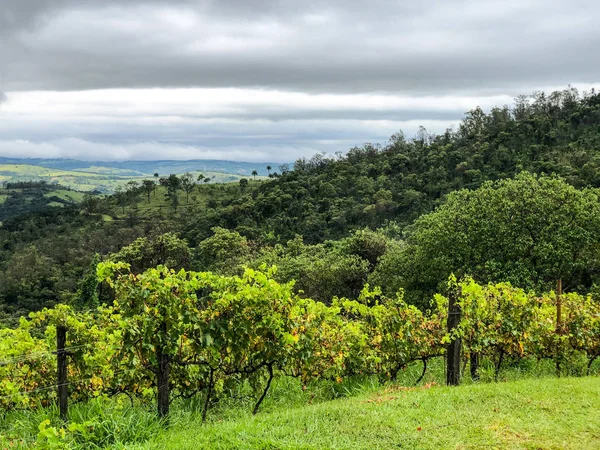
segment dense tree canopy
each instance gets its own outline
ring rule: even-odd
[[[459,276],[470,275],[483,282],[509,281],[515,285],[538,291],[549,288],[558,279],[563,279],[567,288],[585,291],[600,273],[600,205],[598,191],[592,189],[578,190],[556,176],[536,176],[522,172],[516,178],[487,183],[477,190],[463,190],[450,193],[446,203],[433,212],[423,216],[407,229],[407,244],[394,254],[387,255],[378,268],[378,281],[389,289],[402,287],[416,296],[425,297],[433,291],[453,272]]]
[[[252,192],[230,200],[210,214],[194,218],[183,225],[186,231],[205,238],[214,225],[236,230],[252,239],[262,238],[266,230],[286,241],[300,233],[307,242],[314,243],[346,236],[348,232],[366,226],[379,227],[391,219],[404,226],[442,203],[447,193],[464,188],[476,189],[486,181],[513,177],[523,171],[539,174],[558,174],[575,187],[600,187],[600,94],[579,95],[575,88],[546,95],[542,93],[517,99],[515,105],[494,108],[488,115],[478,108],[468,113],[457,129],[432,137],[423,128],[414,140],[407,140],[402,133],[395,134],[384,147],[367,144],[360,148],[352,148],[345,157],[327,158],[322,155],[296,161],[294,169],[268,183],[262,183]]]

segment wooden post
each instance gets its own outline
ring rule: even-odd
[[[475,352],[471,352],[470,357],[470,370],[471,378],[473,381],[477,381],[481,378],[480,377],[478,370],[479,364],[479,353]]]
[[[556,373],[559,377],[561,373],[561,360],[562,356],[561,351],[561,345],[560,338],[562,334],[562,279],[559,278],[557,281],[556,298],[556,333],[557,337],[556,354]]]
[[[459,385],[460,381],[460,370],[461,348],[462,343],[460,338],[454,338],[449,344],[447,350],[447,368],[446,381],[447,385]],[[460,307],[458,303],[458,298],[460,294],[459,287],[450,291],[449,296],[449,302],[447,328],[449,333],[453,332],[460,322],[461,316]]]
[[[57,385],[58,389],[58,400],[60,419],[66,422],[68,419],[68,395],[67,372],[67,353],[65,349],[66,343],[67,328],[63,326],[58,326],[56,330],[57,334],[57,375],[58,381]]]
[[[161,419],[166,419],[169,413],[169,405],[170,401],[169,396],[169,376],[170,362],[169,355],[164,353],[162,345],[157,345],[157,352],[158,365],[157,376],[157,384],[158,394],[157,398],[158,404],[158,414]],[[165,340],[166,339],[167,333],[167,327],[165,321],[161,325],[161,334]]]

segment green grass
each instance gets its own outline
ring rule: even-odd
[[[56,189],[58,190],[53,190],[43,195],[47,198],[57,197],[65,201],[74,203],[78,203],[82,202],[84,197],[85,193],[77,191],[60,189]]]
[[[250,192],[250,186],[247,190],[242,191],[238,183],[232,182],[212,183],[197,185],[193,192],[188,197],[184,191],[178,191],[178,195],[179,203],[178,210],[194,209],[207,210],[210,200],[219,204],[223,201],[237,198]],[[170,198],[166,195],[168,190],[163,186],[157,186],[154,192],[151,193],[149,199],[146,194],[141,194],[135,204],[135,209],[137,214],[142,217],[154,217],[158,214],[166,215],[170,215],[174,212]],[[131,213],[132,209],[129,205],[125,207],[125,211],[120,207],[116,205],[116,201],[114,198],[111,202],[111,215],[116,218],[122,218],[126,217]],[[265,181],[261,180],[254,181],[250,180],[249,182],[251,186],[256,186]]]
[[[491,361],[483,360],[482,381],[474,383],[466,376],[460,388],[443,387],[444,365],[442,359],[432,360],[424,379],[418,387],[413,387],[423,368],[418,363],[411,365],[399,375],[398,383],[381,385],[375,377],[350,377],[339,383],[324,380],[316,381],[303,389],[298,379],[277,377],[257,416],[250,415],[257,396],[246,382],[233,387],[210,409],[207,423],[201,423],[204,395],[172,401],[169,428],[164,428],[157,419],[154,405],[130,399],[125,395],[69,404],[69,418],[76,431],[70,430],[52,448],[93,449],[102,448],[140,450],[165,449],[383,449],[391,448],[434,449],[458,448],[463,449],[495,448],[524,449],[600,449],[600,363],[592,368],[593,376],[555,378],[553,361],[514,361],[502,371],[499,383],[495,383]],[[38,437],[39,427],[46,420],[60,434],[61,425],[56,405],[43,408],[9,411],[0,416],[0,449],[12,442],[18,444],[16,448],[47,448],[47,444]]]
[[[153,174],[145,174],[135,171],[95,166],[74,170],[62,170],[24,164],[0,164],[0,181],[16,182],[21,181],[45,181],[49,183],[57,183],[77,191],[88,191],[99,190],[106,193],[114,192],[118,186],[124,186],[130,181],[140,182],[145,179],[154,179]],[[218,172],[204,172],[205,176],[211,177],[213,183],[221,183],[236,182],[245,176]],[[201,172],[192,172],[196,177]]]
[[[390,387],[353,398],[341,399],[303,407],[283,408],[266,413],[202,425],[198,422],[175,426],[171,431],[161,433],[150,442],[130,448],[143,449],[386,449],[396,448],[417,449],[472,449],[491,448],[516,449],[600,449],[600,378],[531,379],[504,383],[475,384],[452,388],[434,386],[409,389]]]

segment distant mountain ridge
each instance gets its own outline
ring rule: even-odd
[[[157,172],[162,175],[173,173],[179,174],[187,172],[218,172],[248,176],[251,176],[255,169],[261,177],[268,175],[267,166],[271,166],[273,171],[277,171],[278,163],[262,162],[244,162],[221,160],[189,160],[185,161],[173,160],[147,161],[86,161],[70,159],[19,158],[0,157],[0,164],[11,164],[16,165],[20,164],[31,165],[54,169],[85,172],[85,169],[94,168],[91,172],[98,173],[98,168],[108,168],[121,170],[120,175],[129,176],[151,176]]]

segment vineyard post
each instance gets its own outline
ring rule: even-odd
[[[480,376],[478,371],[479,365],[479,353],[477,352],[473,352],[473,350],[470,354],[470,370],[471,378],[474,382],[480,379]]]
[[[452,337],[447,350],[447,368],[446,381],[447,385],[459,385],[460,381],[461,339],[458,337]],[[452,334],[460,323],[461,315],[460,306],[458,302],[458,298],[460,294],[460,287],[454,287],[450,290],[449,297],[449,303],[447,325],[448,333]]]
[[[166,419],[169,413],[169,402],[170,404],[169,395],[169,355],[164,352],[164,342],[158,345],[156,350],[158,363],[157,378],[157,387],[158,393],[157,398],[159,418]],[[167,340],[167,327],[166,322],[161,322],[161,334],[163,339]]]
[[[67,328],[63,326],[57,326],[56,330],[57,338],[57,372],[58,384],[57,382],[58,392],[59,413],[61,421],[67,421],[68,417],[68,395],[67,372],[67,353],[65,349],[66,343]]]
[[[557,337],[556,352],[556,372],[557,376],[560,376],[561,370],[561,346],[562,324],[562,280],[560,277],[557,281],[556,300],[556,333]]]

